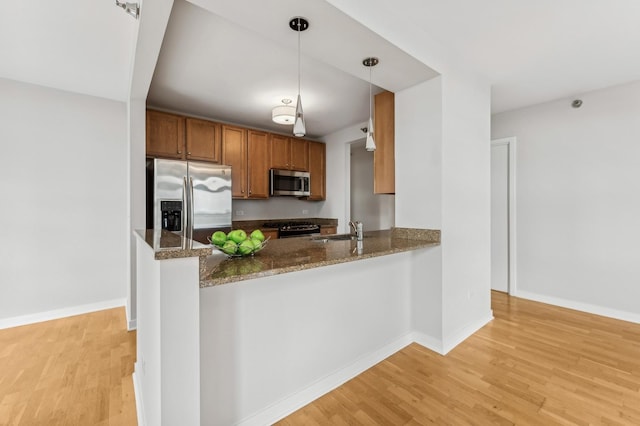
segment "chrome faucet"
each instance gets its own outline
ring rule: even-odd
[[[349,224],[352,230],[351,234],[356,236],[358,241],[362,241],[363,239],[363,226],[362,222],[358,221],[354,222],[350,220]]]

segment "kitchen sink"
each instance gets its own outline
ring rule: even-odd
[[[358,238],[354,235],[350,234],[333,234],[329,235],[325,235],[314,237],[311,238],[312,241],[318,242],[339,241],[344,241],[355,240]]]

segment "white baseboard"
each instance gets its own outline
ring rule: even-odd
[[[139,382],[139,376],[140,375],[136,374],[138,363],[135,363],[134,371],[132,375],[134,388],[134,396],[136,404],[137,418],[137,422],[138,426],[146,426],[146,422],[145,413],[143,405],[143,399],[141,393],[141,385]]]
[[[133,320],[131,317],[130,308],[128,298],[125,306],[125,310],[127,323],[127,327],[128,331],[130,331],[135,330],[137,326],[137,322],[135,318]]]
[[[420,332],[414,332],[410,335],[412,336],[412,341],[426,348],[439,354],[444,355],[443,350],[443,345],[441,340]]]
[[[445,355],[450,351],[484,326],[490,322],[494,319],[493,314],[490,309],[488,313],[483,319],[474,322],[463,327],[450,334],[450,336],[443,343],[443,350],[442,354]]]
[[[393,354],[397,352],[412,342],[410,333],[403,336],[391,343],[369,354],[362,356],[350,365],[318,381],[305,389],[279,401],[253,415],[241,420],[238,424],[243,426],[247,426],[272,424],[306,405],[314,400],[336,388]]]
[[[618,310],[596,305],[584,303],[566,299],[518,290],[516,297],[535,301],[548,304],[598,315],[621,320],[640,324],[640,315],[634,313]]]
[[[4,329],[14,327],[32,324],[40,322],[58,319],[102,310],[125,306],[126,304],[126,299],[115,299],[112,300],[83,305],[42,312],[20,316],[0,319],[0,329]]]
[[[470,324],[458,330],[449,337],[446,342],[423,333],[417,332],[412,332],[412,340],[416,343],[441,355],[445,355],[459,344],[461,343],[489,322],[493,320],[493,315],[491,311],[484,319]]]

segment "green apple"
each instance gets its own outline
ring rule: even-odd
[[[247,239],[247,235],[245,231],[240,229],[229,232],[231,233],[229,239],[236,243],[236,244],[240,244],[241,243]]]
[[[219,247],[223,246],[227,240],[227,235],[222,231],[218,231],[214,232],[211,238],[211,242],[215,245]]]
[[[256,229],[250,234],[250,238],[252,239],[256,239],[260,241],[264,241],[265,240],[265,236],[264,235],[260,229]]]
[[[235,254],[237,250],[237,244],[234,242],[229,240],[224,243],[224,244],[221,249],[225,254],[231,255]]]
[[[261,249],[262,247],[262,241],[258,239],[252,237],[250,240],[254,247],[254,250],[257,251]]]
[[[253,252],[255,248],[254,245],[251,240],[246,240],[245,238],[245,240],[241,242],[238,246],[238,253],[243,255],[247,255]]]

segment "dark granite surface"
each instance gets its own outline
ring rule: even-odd
[[[201,273],[200,287],[207,287],[284,273],[354,261],[440,245],[440,231],[436,230],[398,228],[393,230],[366,232],[363,241],[347,240],[338,240],[304,237],[270,240],[265,248],[255,255],[244,258],[227,258],[224,254],[217,252],[205,259],[204,274]]]
[[[390,230],[365,232],[363,241],[349,240],[334,240],[330,236],[304,237],[269,240],[265,248],[255,255],[242,258],[230,258],[212,247],[167,231],[140,230],[135,232],[155,251],[155,259],[161,260],[199,256],[200,287],[208,287],[245,280],[348,262],[440,245],[440,230],[406,228],[394,228]]]
[[[140,230],[135,231],[155,252],[155,259],[159,260],[190,257],[203,257],[211,255],[213,250],[212,246],[207,244],[203,244],[168,231]]]

